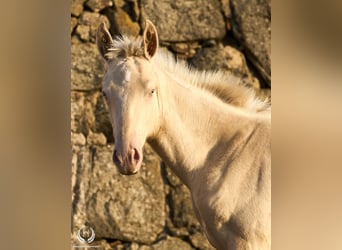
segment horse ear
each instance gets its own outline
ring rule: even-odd
[[[158,38],[158,34],[156,29],[152,22],[148,20],[146,20],[146,24],[143,36],[144,56],[148,59],[150,60],[155,54],[157,50],[159,41]]]
[[[110,49],[113,45],[113,41],[111,36],[108,30],[103,22],[99,25],[99,26],[97,30],[96,37],[96,41],[98,49],[102,57],[107,61],[110,59],[105,55],[108,53],[109,47]]]

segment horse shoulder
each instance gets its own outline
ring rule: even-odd
[[[196,184],[196,189],[192,190],[193,201],[197,216],[203,227],[211,243],[219,249],[227,249],[238,247],[245,249],[267,249],[270,239],[270,138],[270,128],[268,120],[257,123],[252,130],[252,134],[239,142],[235,144],[241,147],[241,152],[234,161],[229,154],[219,160],[216,158],[220,153],[213,155],[205,171],[201,171],[197,176]],[[223,151],[228,149],[223,147]],[[242,142],[246,143],[244,146]]]

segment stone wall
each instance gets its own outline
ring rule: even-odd
[[[104,249],[139,249],[143,250],[156,249],[213,249],[206,240],[194,215],[192,209],[189,191],[151,149],[147,144],[144,150],[144,161],[140,172],[133,176],[121,176],[111,161],[114,140],[107,110],[101,92],[101,81],[104,71],[104,63],[98,54],[95,42],[95,35],[98,24],[104,20],[113,35],[124,33],[141,36],[145,18],[150,19],[156,26],[159,32],[161,47],[165,48],[198,69],[220,69],[237,75],[249,86],[255,89],[260,96],[270,96],[271,81],[270,56],[270,0],[199,0],[183,1],[161,0],[157,1],[147,0],[71,0],[71,129],[72,153],[72,244],[79,244],[76,238],[77,230],[86,224],[92,227],[96,234],[96,240],[92,244],[99,245]]]

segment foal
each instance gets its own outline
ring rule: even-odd
[[[97,44],[100,53],[107,63],[107,69],[103,81],[103,90],[109,110],[115,141],[115,149],[113,153],[113,160],[120,173],[130,175],[139,171],[143,157],[143,146],[146,140],[189,189],[191,193],[194,211],[210,242],[216,249],[270,249],[271,239],[271,162],[270,145],[271,119],[269,107],[255,97],[253,92],[238,84],[234,78],[228,78],[220,73],[202,73],[190,70],[183,64],[176,63],[170,56],[158,51],[158,36],[156,28],[147,20],[142,39],[123,37],[112,39],[104,24],[100,25],[97,32]]]

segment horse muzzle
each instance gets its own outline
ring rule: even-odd
[[[131,175],[136,174],[139,170],[141,166],[143,155],[142,156],[142,151],[135,148],[132,148],[127,151],[127,153],[120,153],[116,150],[114,150],[113,155],[113,161],[114,163],[117,167],[120,173],[126,175]]]

